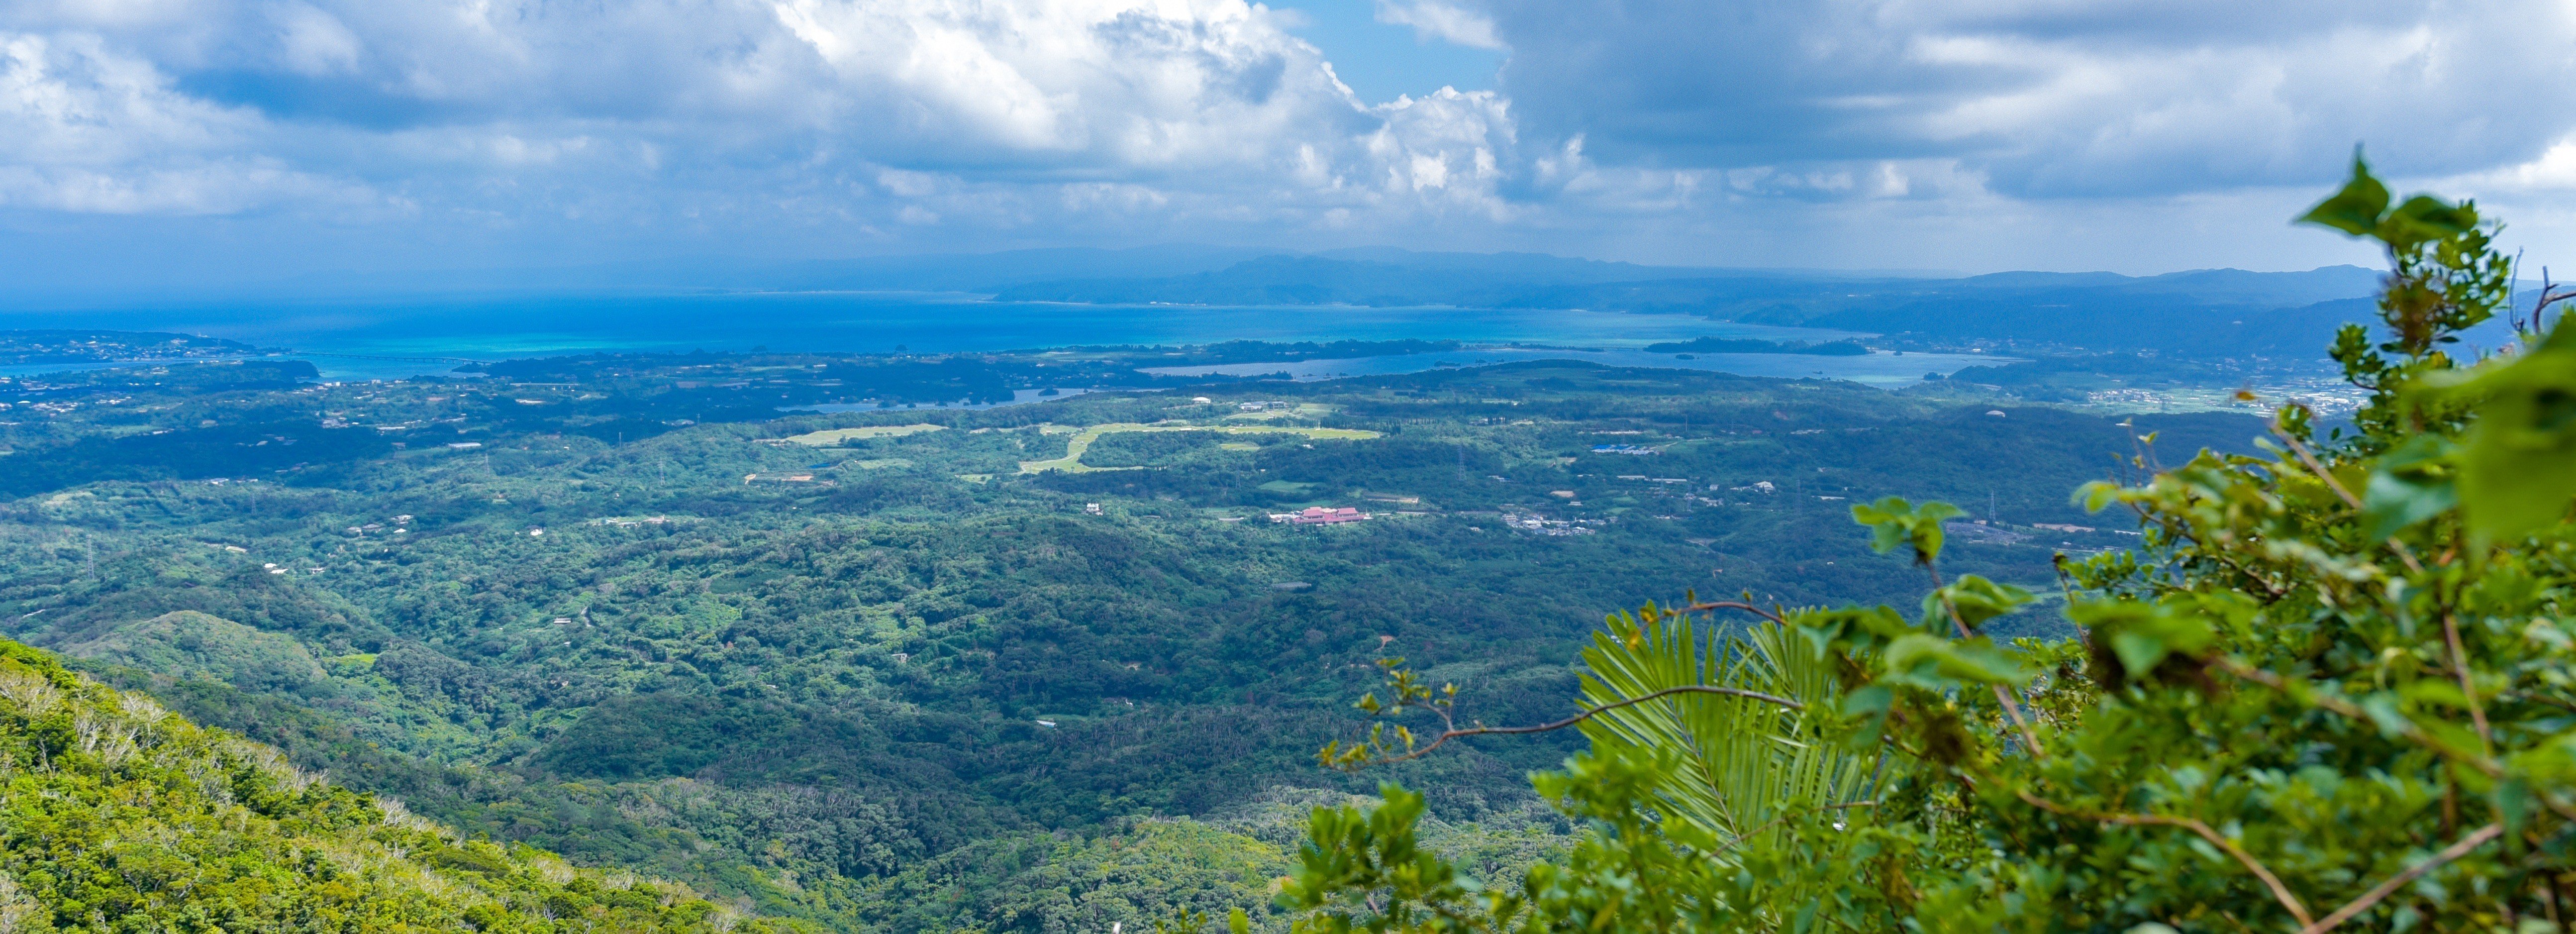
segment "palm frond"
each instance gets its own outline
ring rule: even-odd
[[[1788,811],[1851,804],[1866,795],[1877,759],[1819,741],[1803,713],[1753,699],[1690,692],[1604,712],[1582,726],[1596,746],[1629,746],[1677,756],[1680,764],[1654,792],[1666,816],[1686,821],[1724,840],[1758,832]],[[1663,613],[1650,606],[1640,614],[1616,616],[1583,655],[1591,671],[1583,679],[1586,707],[1596,707],[1682,685],[1715,685],[1741,688],[1809,703],[1830,703],[1838,695],[1831,671],[1784,627],[1767,622],[1738,630],[1682,614]]]

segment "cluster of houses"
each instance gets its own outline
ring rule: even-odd
[[[1536,514],[1505,511],[1501,516],[1503,524],[1510,528],[1542,535],[1557,536],[1589,535],[1596,534],[1596,530],[1587,526],[1602,524],[1603,520],[1568,520],[1550,519]]]
[[[1325,507],[1309,507],[1301,511],[1269,514],[1268,519],[1275,523],[1295,525],[1325,525],[1367,521],[1372,518],[1371,514],[1362,512],[1352,507],[1329,508]]]
[[[755,473],[745,474],[743,482],[748,485],[757,482],[796,483],[817,483],[815,475],[810,473]],[[835,486],[837,482],[830,480],[821,480],[818,485],[823,486]]]
[[[391,532],[399,534],[408,532],[406,526],[416,518],[408,514],[391,517],[384,523],[372,522],[357,526],[346,527],[345,532],[354,535],[361,535],[384,530],[388,524],[395,526]]]
[[[624,528],[646,524],[661,525],[671,521],[665,516],[657,515],[655,516],[631,519],[614,517],[589,520],[589,524],[609,526]]]

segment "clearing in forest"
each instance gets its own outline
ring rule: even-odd
[[[1224,417],[1230,420],[1263,420],[1287,418],[1318,418],[1336,411],[1341,406],[1308,403],[1291,406],[1284,405],[1230,414]]]
[[[1052,470],[1072,473],[1140,469],[1134,467],[1112,468],[1093,467],[1081,463],[1081,458],[1093,441],[1106,434],[1125,432],[1207,432],[1234,435],[1273,434],[1294,434],[1316,439],[1341,440],[1362,440],[1380,437],[1380,433],[1366,430],[1287,426],[1160,424],[1114,423],[1084,428],[1068,440],[1067,454],[1061,458],[1020,462],[1020,474],[1033,474]]]
[[[793,443],[816,447],[839,445],[851,440],[871,439],[881,437],[897,437],[920,433],[944,430],[947,426],[935,424],[911,424],[890,426],[872,426],[823,430],[789,437],[783,440]]]

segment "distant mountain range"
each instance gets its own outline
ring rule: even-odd
[[[1210,270],[1163,276],[1103,276],[1031,281],[995,288],[997,299],[1118,304],[1163,303],[1209,305],[1329,304],[1479,308],[1565,308],[1696,315],[1724,321],[1827,328],[1911,337],[1938,342],[1989,340],[2113,350],[2155,349],[2198,355],[2316,353],[2342,322],[2367,319],[2380,274],[2356,266],[2333,266],[2302,272],[2263,273],[2219,268],[2136,278],[2112,273],[2011,272],[1961,278],[1858,276],[1796,271],[1703,270],[1575,260],[1531,254],[1453,254],[1378,250],[1312,255],[1255,257]]]
[[[1420,253],[1383,248],[1304,255],[1269,255],[1245,259],[1218,268],[1167,275],[1088,275],[1077,278],[1020,277],[1017,282],[997,282],[992,289],[1000,299],[1097,303],[1437,305],[1472,307],[1563,306],[1622,310],[1691,311],[1791,311],[1771,306],[1790,305],[1805,318],[1822,306],[1847,306],[1896,297],[2089,293],[2148,296],[2206,304],[2288,307],[2371,294],[2379,274],[2357,266],[2333,266],[2305,272],[2262,273],[2220,268],[2137,278],[2111,273],[2009,272],[1963,278],[1872,276],[1801,270],[1745,270],[1655,267],[1527,254]]]

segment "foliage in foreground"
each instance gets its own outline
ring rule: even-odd
[[[0,931],[636,931],[769,930],[678,886],[574,869],[542,850],[458,839],[392,804],[360,795],[289,767],[275,750],[190,724],[141,696],[108,689],[15,642],[0,641]]]
[[[2035,601],[2025,590],[1935,570],[1952,507],[1888,499],[1853,511],[1882,549],[1909,553],[1932,585],[1917,614],[1883,607],[1778,611],[1723,601],[1615,618],[1585,657],[1588,753],[1536,781],[1541,792],[1592,828],[1563,860],[1533,867],[1518,886],[1480,887],[1414,839],[1422,798],[1390,784],[1383,808],[1317,810],[1298,874],[1280,897],[1313,930],[2091,930],[2562,929],[2576,906],[2576,534],[2566,510],[2576,490],[2576,325],[2543,330],[2555,292],[2534,302],[2517,348],[2487,360],[2452,358],[2457,332],[2513,310],[2510,270],[2472,206],[2419,197],[2399,204],[2357,163],[2351,184],[2303,219],[2383,243],[2394,266],[2380,306],[2385,340],[2353,325],[2332,349],[2349,378],[2373,394],[2353,433],[2319,437],[2303,406],[2280,407],[2269,457],[2202,455],[2166,470],[2141,438],[2138,483],[2088,486],[2087,505],[2135,510],[2145,547],[2062,565],[2066,614],[2083,629],[2080,641],[1995,643],[1978,629]],[[1455,724],[1449,698],[1397,668],[1390,698],[1367,709],[1435,714],[1446,727],[1426,745],[1401,726],[1325,756],[1345,768],[1416,756],[1458,737],[1502,731]],[[1715,611],[1761,618],[1743,634],[1699,622]]]

